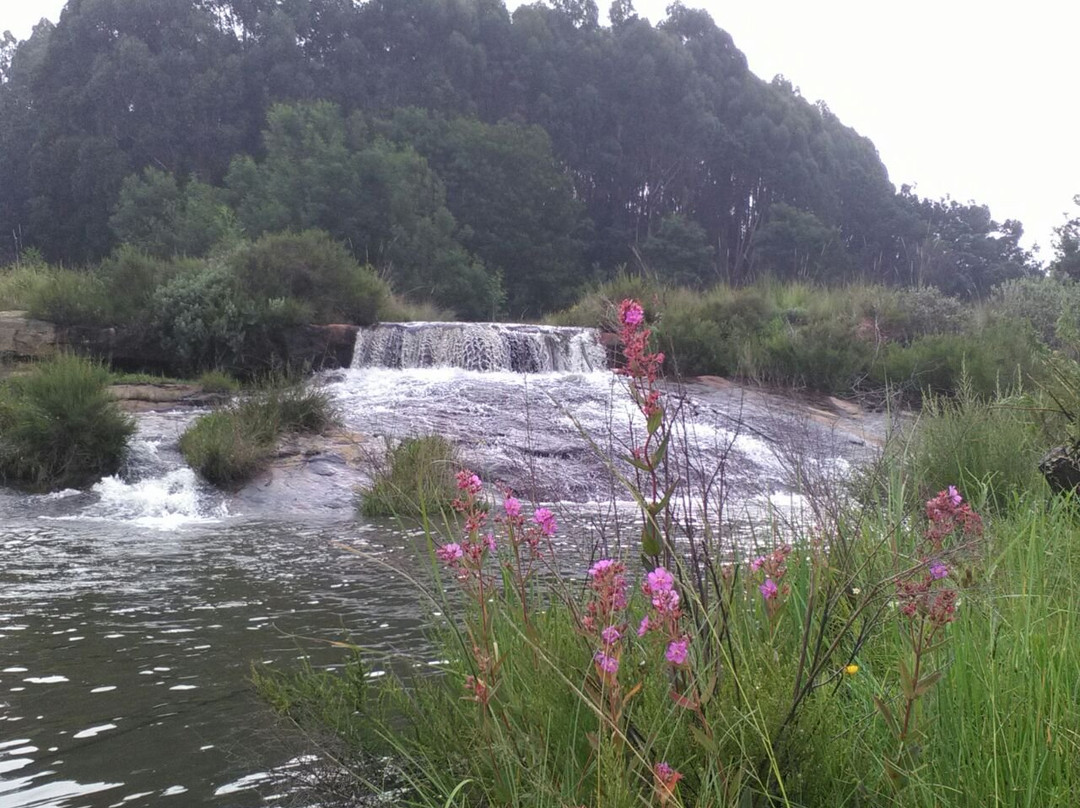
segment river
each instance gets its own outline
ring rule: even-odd
[[[319,667],[340,664],[343,653],[331,641],[359,642],[374,661],[368,675],[379,676],[381,664],[428,666],[422,627],[440,617],[401,572],[423,579],[429,568],[427,538],[388,520],[360,520],[352,509],[352,489],[371,472],[363,464],[315,454],[276,482],[261,481],[237,495],[222,495],[199,481],[180,459],[175,441],[198,412],[142,413],[125,471],[88,489],[33,497],[0,488],[0,808],[105,808],[109,806],[257,806],[277,804],[294,786],[299,749],[282,742],[272,716],[255,698],[247,681],[252,664],[289,666],[306,657]],[[374,451],[385,440],[438,431],[459,443],[466,463],[559,509],[566,541],[586,553],[620,509],[612,507],[612,479],[596,450],[618,451],[638,426],[620,380],[599,369],[576,366],[532,374],[441,368],[359,367],[323,378],[351,433],[369,436]],[[700,384],[671,392],[704,473],[723,459],[738,500],[747,508],[794,501],[782,456],[794,432],[813,437],[813,461],[823,472],[844,473],[849,461],[868,450],[851,424],[823,425],[772,400],[729,388]]]

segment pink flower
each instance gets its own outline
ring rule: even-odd
[[[646,584],[649,594],[657,594],[671,592],[674,585],[674,579],[670,572],[662,567],[657,567],[647,575]]]
[[[594,563],[590,568],[588,572],[589,576],[594,579],[602,576],[615,562],[610,559],[601,559]]]
[[[555,534],[557,527],[555,516],[549,509],[543,508],[539,508],[535,510],[533,518],[535,522],[539,527],[542,534],[549,537]]]
[[[939,580],[945,578],[950,574],[947,566],[939,561],[931,565],[929,570],[931,577],[935,580]]]
[[[458,489],[469,494],[478,494],[482,489],[482,483],[479,477],[469,470],[460,470],[456,476],[456,480]]]
[[[620,639],[621,635],[619,629],[615,626],[607,626],[601,633],[601,637],[606,647],[614,644]]]
[[[518,517],[521,512],[521,504],[519,500],[509,495],[504,501],[504,507],[507,515],[511,517]]]
[[[454,564],[463,557],[463,550],[460,544],[456,543],[449,543],[439,547],[436,551],[437,557],[446,564],[450,565]]]
[[[637,636],[642,637],[647,633],[650,627],[650,621],[648,616],[644,616],[640,622],[637,631]]]
[[[771,578],[767,578],[764,583],[759,586],[759,590],[766,601],[770,600],[776,597],[778,593],[778,588],[775,582]]]
[[[764,556],[759,556],[751,561],[750,566],[751,571],[755,572],[759,571],[764,564],[766,560]]]
[[[951,485],[947,488],[948,499],[953,506],[959,506],[963,501],[962,497],[955,486]]]
[[[599,650],[594,656],[594,660],[598,668],[606,674],[613,675],[617,673],[619,666],[619,661],[617,657],[613,657]]]
[[[629,326],[636,326],[641,324],[644,319],[644,313],[642,307],[637,301],[622,301],[620,316],[622,323]]]
[[[495,552],[497,548],[496,540],[493,533],[487,533],[484,538],[485,545],[490,552]]]
[[[689,641],[686,638],[670,642],[666,651],[665,657],[669,663],[677,666],[683,664],[686,659]]]

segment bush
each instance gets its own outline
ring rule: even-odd
[[[445,510],[456,497],[455,476],[457,468],[456,452],[452,444],[441,436],[432,435],[405,439],[388,452],[384,468],[377,472],[370,488],[361,492],[359,510],[365,516],[421,516]]]
[[[27,310],[32,317],[61,325],[101,326],[109,324],[111,303],[108,291],[97,276],[88,272],[51,268],[42,282],[32,287],[26,299]]]
[[[124,325],[141,324],[147,316],[154,295],[158,289],[182,271],[199,266],[196,261],[173,261],[151,256],[129,245],[122,245],[100,263],[95,272],[109,300],[108,317],[111,324]]]
[[[323,231],[307,230],[299,233],[281,233],[264,235],[256,241],[237,248],[228,258],[228,264],[244,294],[257,303],[275,300],[299,301],[309,309],[303,320],[323,323],[344,321],[364,325],[374,323],[390,297],[389,288],[370,267],[359,265],[346,248]]]
[[[65,355],[38,365],[28,376],[8,378],[0,390],[0,480],[35,490],[83,486],[119,470],[134,424],[120,409],[108,389],[110,374],[106,368],[93,361]]]

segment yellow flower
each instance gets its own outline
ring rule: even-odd
[[[858,671],[860,667],[856,664],[852,663],[844,667],[844,673],[850,676],[855,675]]]

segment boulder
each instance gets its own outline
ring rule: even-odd
[[[1039,468],[1054,493],[1080,492],[1080,442],[1073,443],[1055,447],[1045,454],[1039,464]]]
[[[30,318],[26,312],[18,311],[0,312],[0,357],[23,359],[47,357],[56,353],[58,346],[57,327],[51,323]]]

